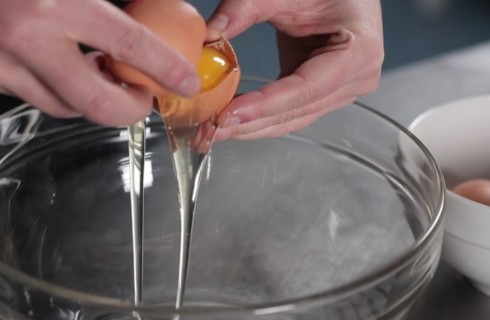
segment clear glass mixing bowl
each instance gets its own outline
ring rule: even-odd
[[[0,319],[74,320],[115,319],[275,319],[328,320],[403,319],[432,277],[439,260],[443,223],[444,184],[438,167],[426,149],[404,129],[389,119],[366,107],[351,105],[326,116],[303,131],[280,138],[251,141],[228,141],[216,144],[202,182],[195,221],[188,283],[183,311],[176,313],[173,307],[177,282],[180,225],[176,183],[164,127],[158,115],[152,115],[148,124],[145,185],[145,222],[143,304],[137,307],[132,304],[133,288],[127,133],[125,128],[100,127],[81,120],[62,121],[51,119],[28,106],[21,106],[0,117]],[[245,89],[256,84],[244,82]]]

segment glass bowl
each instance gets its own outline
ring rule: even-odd
[[[431,279],[439,260],[443,225],[444,182],[438,167],[428,152],[410,133],[394,122],[369,108],[355,104],[331,113],[304,130],[284,137],[251,141],[227,141],[216,144],[204,173],[195,216],[188,284],[183,309],[177,312],[174,308],[177,283],[180,225],[176,184],[166,134],[160,117],[154,113],[148,118],[144,192],[145,199],[143,304],[133,305],[133,276],[127,134],[126,128],[110,128],[93,125],[82,120],[57,121],[24,104],[0,117],[0,318],[49,320],[208,319],[327,319],[332,320],[403,319]],[[242,91],[258,84],[244,81]]]

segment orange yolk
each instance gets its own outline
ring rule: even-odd
[[[230,67],[230,63],[228,59],[225,54],[212,47],[204,47],[198,65],[198,72],[200,76],[201,82],[201,92],[207,91],[211,89],[221,82],[223,79],[229,72]]]

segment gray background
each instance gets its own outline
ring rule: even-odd
[[[382,0],[386,57],[384,65],[384,71],[452,50],[475,44],[490,38],[490,0]],[[245,75],[261,76],[273,78],[277,76],[279,70],[273,28],[267,24],[262,24],[254,27],[248,32],[236,38],[233,42]],[[206,17],[210,15],[219,0],[190,0],[202,13]]]

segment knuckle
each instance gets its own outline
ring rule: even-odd
[[[239,126],[235,126],[229,129],[232,131],[230,133],[231,137],[234,137],[243,135],[249,132],[243,128],[245,127],[241,125],[237,125]]]
[[[274,127],[274,128],[269,135],[270,138],[282,137],[294,131],[294,127],[293,127],[288,124],[286,124],[279,126],[279,125]]]
[[[130,61],[135,58],[143,40],[144,34],[144,29],[142,26],[136,25],[124,31],[120,37],[116,40],[112,48],[111,53],[112,57],[117,60],[122,61]]]
[[[382,44],[375,44],[367,46],[368,50],[366,50],[365,55],[364,54],[367,63],[370,68],[373,72],[377,72],[381,70],[382,65],[384,61],[384,55],[385,57],[384,49]]]
[[[298,98],[298,102],[297,104],[302,106],[310,104],[316,100],[320,97],[320,93],[323,88],[318,84],[312,82],[306,79],[305,76],[299,73],[294,74],[295,78],[296,77],[295,81],[297,81],[302,87],[301,95]]]
[[[373,46],[372,54],[372,58],[379,67],[382,65],[385,57],[385,54],[384,47],[381,41],[379,41],[378,44]]]
[[[384,59],[384,51],[382,46],[372,46],[370,50],[369,49],[365,56],[366,66],[363,73],[364,74],[359,84],[359,96],[369,94],[377,90],[380,82],[382,66]]]
[[[285,112],[281,114],[280,115],[276,124],[276,125],[280,124],[284,124],[288,123],[294,119],[294,116],[292,111],[288,112]]]
[[[73,117],[78,114],[78,113],[71,109],[61,100],[44,91],[44,87],[30,83],[27,81],[21,81],[11,90],[18,97],[38,108],[44,113],[54,118],[69,118]]]
[[[163,61],[159,63],[158,68],[154,68],[152,71],[153,78],[159,82],[164,82],[169,89],[176,89],[177,86],[184,77],[185,75],[181,67],[178,63],[169,63],[169,61]]]
[[[33,55],[39,53],[44,45],[41,40],[30,28],[26,28],[25,25],[16,25],[14,26],[10,25],[0,30],[0,46],[8,52],[22,56],[29,55]]]
[[[359,96],[366,95],[372,93],[377,90],[378,87],[380,82],[380,77],[379,73],[374,73],[370,75],[361,83],[360,87],[360,91],[358,95]]]
[[[383,48],[381,47],[376,55],[375,62],[376,60],[376,65],[377,65],[380,70],[383,64],[385,57],[385,53]]]
[[[302,108],[297,108],[299,109],[294,109],[290,111],[280,114],[278,122],[275,124],[287,124],[292,122],[297,119],[301,118],[307,114],[307,110]]]
[[[323,91],[326,90],[318,83],[312,83],[311,85],[307,86],[306,90],[305,88],[304,98],[301,102],[300,106],[306,106],[317,102],[322,99],[324,95]]]
[[[375,77],[371,77],[367,82],[366,87],[367,93],[371,93],[375,91],[379,86],[380,81],[380,77],[378,76],[373,76]]]

